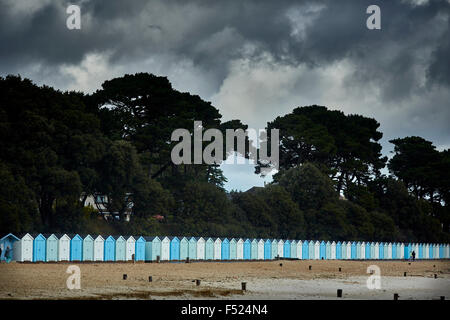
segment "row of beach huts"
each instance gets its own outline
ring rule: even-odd
[[[303,240],[258,239],[197,237],[155,236],[150,237],[138,236],[117,236],[66,234],[22,234],[17,236],[10,233],[0,239],[1,257],[3,259],[7,247],[13,250],[12,259],[19,262],[98,261],[182,261],[187,259],[194,260],[270,260],[280,258],[303,259],[340,259],[363,260],[378,259],[376,260],[409,259],[414,250],[416,259],[449,259],[449,244],[442,244],[367,242],[338,242]]]

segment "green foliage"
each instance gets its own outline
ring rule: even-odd
[[[333,182],[314,165],[310,163],[303,164],[304,165],[290,169],[277,175],[274,179],[289,192],[292,198],[299,206],[302,210],[313,209],[319,209],[326,203],[331,200],[339,198],[333,187]]]
[[[198,96],[174,90],[167,78],[144,73],[139,73],[105,81],[99,91],[91,95],[75,92],[62,92],[46,86],[36,86],[28,79],[12,76],[0,79],[0,220],[0,233],[51,232],[106,234],[220,236],[301,239],[387,241],[449,241],[450,150],[437,151],[431,142],[419,137],[410,137],[392,140],[395,153],[388,166],[393,176],[384,178],[380,173],[387,159],[381,155],[379,124],[376,120],[358,115],[348,115],[319,106],[299,107],[289,114],[268,123],[268,129],[280,128],[280,170],[274,177],[274,182],[263,188],[256,187],[244,192],[226,192],[223,187],[226,180],[219,163],[214,165],[198,164],[172,164],[170,156],[173,145],[171,135],[174,129],[184,128],[192,132],[194,121],[202,121],[203,129],[217,128],[224,133],[226,129],[247,129],[246,125],[238,119],[222,122],[219,110]],[[104,208],[84,206],[88,196],[105,195]],[[113,213],[120,219],[105,220],[103,212]],[[224,148],[224,159],[237,149],[235,144],[231,150]],[[248,138],[244,157],[249,157]],[[128,223],[124,220],[129,213],[132,217]],[[260,162],[256,168],[257,173],[263,166]],[[347,199],[339,199],[341,193]]]

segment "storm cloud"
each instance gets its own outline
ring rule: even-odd
[[[450,1],[416,0],[392,1],[355,0],[289,1],[254,0],[236,1],[114,1],[0,0],[0,75],[17,74],[30,78],[39,84],[48,84],[64,90],[79,90],[90,92],[97,90],[105,80],[125,74],[144,71],[168,77],[176,89],[194,93],[213,103],[222,113],[225,120],[239,118],[254,128],[264,128],[274,117],[288,113],[296,106],[318,104],[349,113],[357,113],[376,118],[381,123],[383,152],[388,155],[392,147],[387,141],[393,138],[411,135],[419,135],[432,141],[441,149],[450,147],[450,18]],[[366,8],[373,3],[381,7],[381,30],[366,29]],[[81,9],[81,30],[69,30],[66,26],[68,4],[79,4]],[[231,178],[229,188],[245,189],[255,184],[263,184],[249,164],[247,179]],[[227,167],[224,174],[234,176],[232,167]]]

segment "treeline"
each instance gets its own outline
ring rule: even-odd
[[[11,75],[0,79],[0,232],[55,232],[196,235],[340,240],[391,241],[449,241],[449,214],[450,158],[449,151],[438,152],[432,143],[419,137],[409,137],[392,140],[395,154],[389,162],[381,154],[379,124],[376,120],[358,115],[348,115],[319,106],[299,107],[287,115],[274,119],[267,127],[280,129],[280,156],[279,171],[274,177],[274,182],[264,188],[253,188],[246,192],[226,192],[223,187],[226,180],[218,165],[172,164],[170,153],[176,142],[170,141],[173,130],[183,128],[193,132],[194,121],[202,121],[203,129],[216,128],[220,130],[248,128],[239,119],[222,123],[220,113],[214,106],[197,96],[175,90],[166,78],[140,72],[104,82],[101,89],[90,95],[79,92],[62,92],[47,86],[37,87],[31,80]],[[88,196],[106,195],[105,211],[114,212],[119,218],[106,221],[96,207],[85,206]],[[392,175],[386,177],[380,171],[387,166]],[[254,173],[259,174],[264,164],[257,164]],[[124,216],[131,211],[131,222],[125,222]]]

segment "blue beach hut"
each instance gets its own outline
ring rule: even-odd
[[[1,251],[0,257],[0,261],[3,260],[5,260],[5,253],[7,248],[9,248],[11,250],[13,250],[15,242],[21,240],[13,234],[11,233],[9,233],[1,238],[0,241],[0,246],[2,253]],[[11,257],[15,256],[14,255],[13,251],[11,251]]]
[[[342,245],[340,241],[338,241],[336,245],[336,259],[338,259],[338,260],[342,259]]]
[[[105,238],[104,245],[104,261],[115,261],[115,240],[113,236],[107,236],[109,237],[103,236],[104,240]]]
[[[158,256],[159,256],[160,260],[162,260],[161,249],[161,240],[160,238],[156,236],[152,236],[150,237],[146,236],[145,238],[144,236],[145,244],[145,260],[148,261],[156,261]]]
[[[228,239],[226,238],[225,237],[222,241],[221,259],[224,260],[229,260],[230,258],[230,243]]]
[[[134,238],[136,239],[135,244],[135,261],[145,261],[145,246],[146,242],[144,237],[140,236],[135,236]]]
[[[439,257],[440,259],[444,258],[444,246],[443,244],[439,244]]]
[[[320,255],[319,259],[323,260],[326,259],[326,243],[323,241],[321,241],[320,246]]]
[[[405,244],[404,247],[404,259],[407,260],[410,258],[410,244]]]
[[[171,236],[170,238],[169,236],[170,242],[170,260],[172,260],[176,261],[180,260],[180,242],[179,238],[175,236]]]
[[[384,244],[385,243],[381,242],[379,244],[379,253],[378,257],[380,260],[384,259]],[[406,246],[405,247],[406,249]]]
[[[251,256],[251,243],[250,239],[246,239],[244,242],[243,247],[243,259],[246,260],[250,260]]]
[[[306,260],[309,259],[309,244],[307,240],[305,240],[302,244],[302,259]]]
[[[33,262],[45,261],[46,259],[46,241],[45,237],[41,234],[32,234],[33,238],[34,238],[33,243]]]
[[[271,258],[271,243],[270,239],[266,239],[264,243],[264,259],[266,260],[270,260]]]
[[[83,240],[81,236],[77,234],[74,235],[72,234],[68,236],[71,238],[70,243],[70,261],[82,261],[82,248]]]
[[[291,258],[291,242],[290,240],[286,240],[284,243],[283,252],[284,256],[282,257],[287,258]]]
[[[370,242],[367,242],[365,245],[365,259],[369,260],[370,258],[371,260],[372,247]]]

